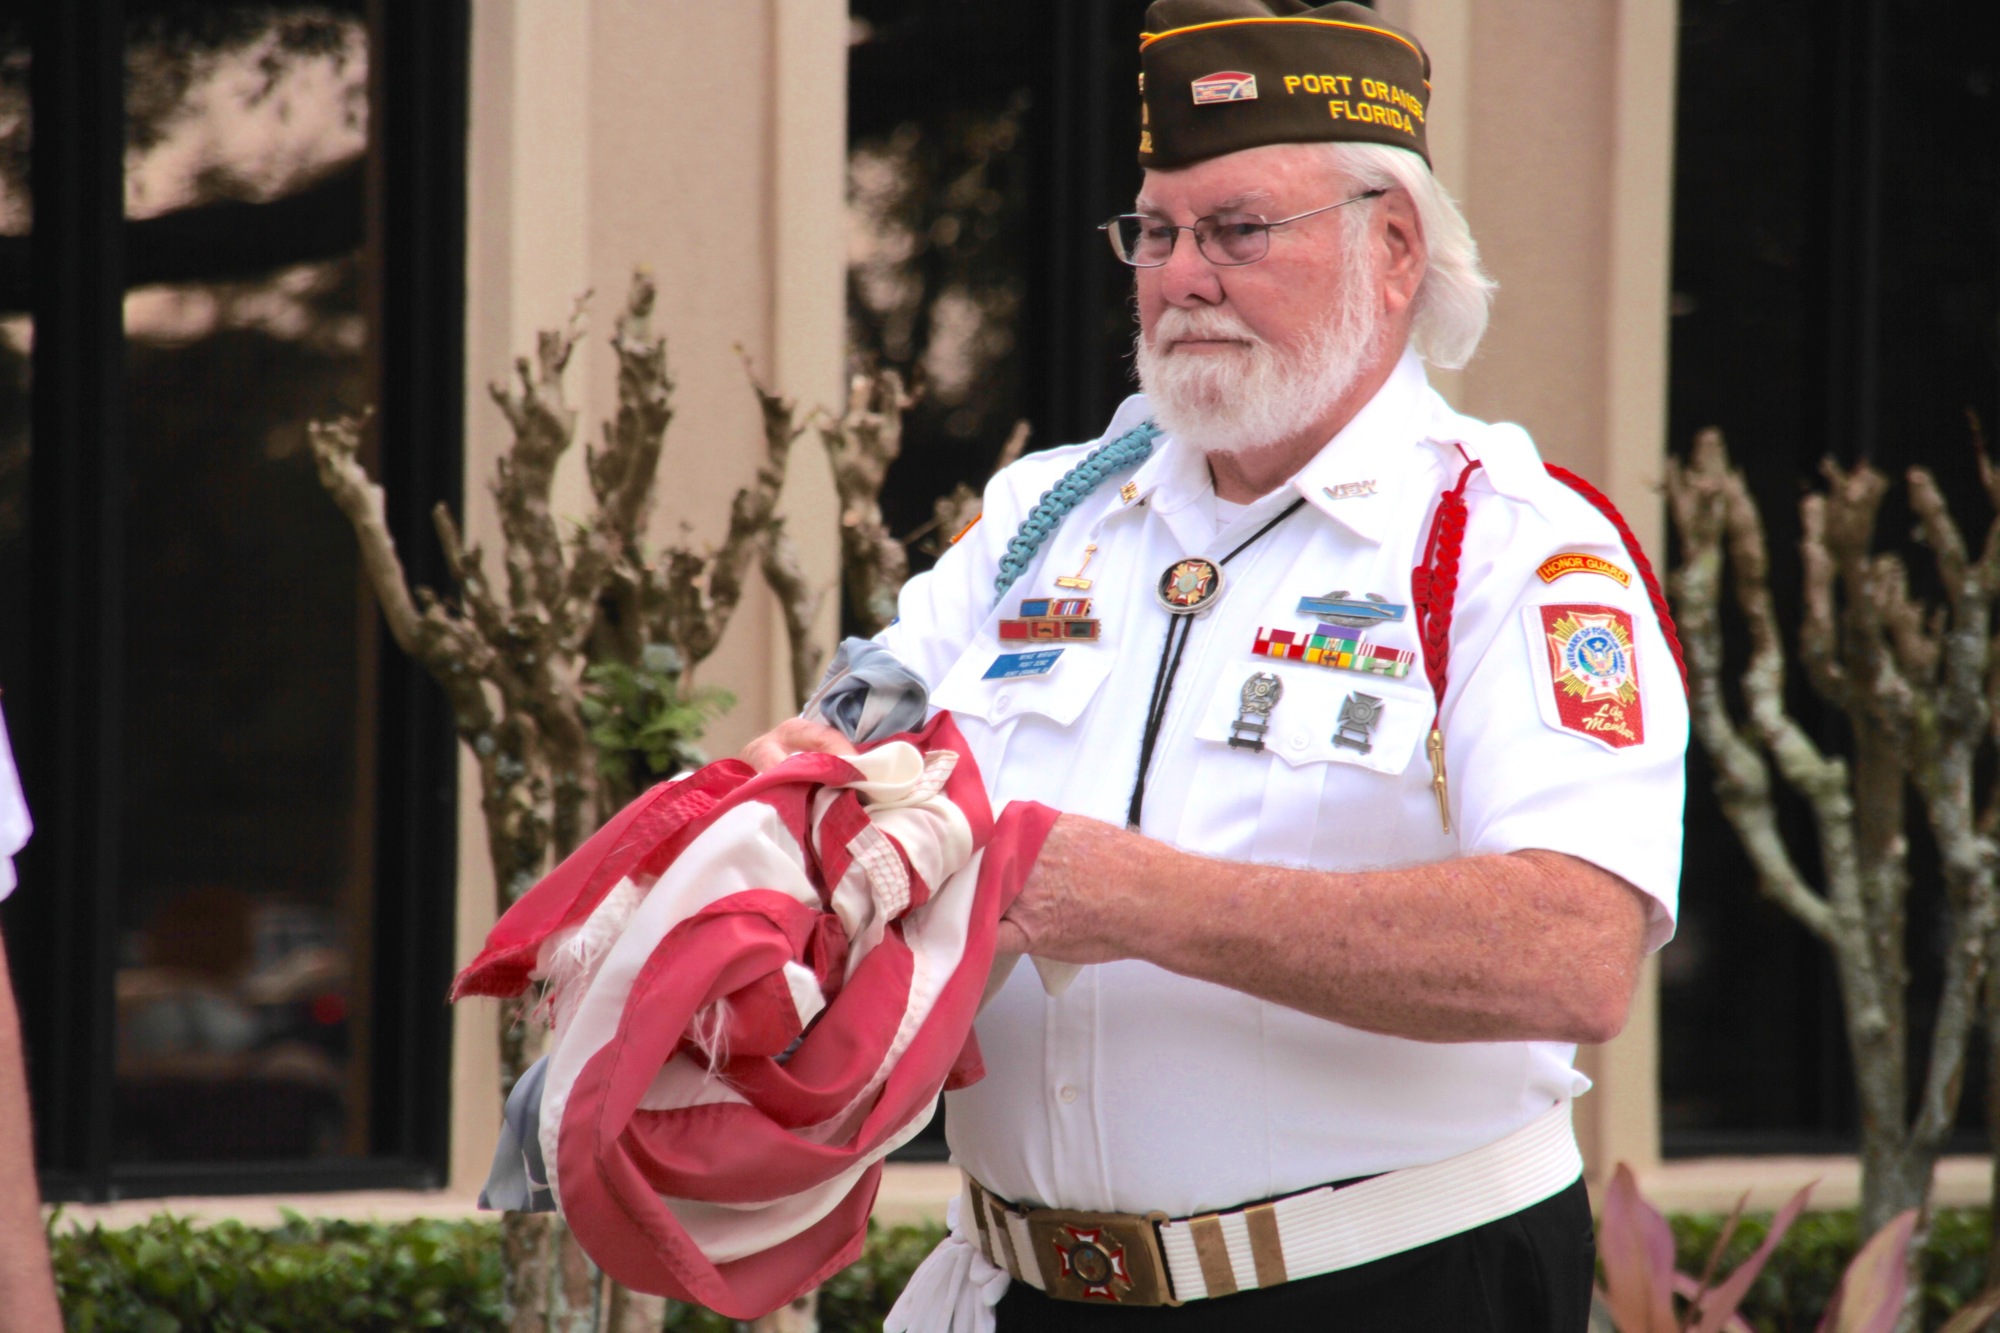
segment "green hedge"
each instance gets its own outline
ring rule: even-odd
[[[498,1333],[503,1327],[498,1227],[488,1221],[373,1224],[307,1220],[293,1215],[275,1230],[225,1223],[206,1227],[164,1216],[132,1230],[59,1231],[51,1239],[67,1329],[77,1333],[383,1333],[432,1328]],[[1809,1333],[1859,1241],[1852,1211],[1806,1214],[1796,1223],[1752,1290],[1743,1314],[1760,1333]],[[820,1321],[824,1333],[874,1331],[913,1269],[943,1235],[940,1227],[873,1229],[864,1258],[821,1288]],[[1948,1210],[1937,1216],[1927,1252],[1926,1327],[1934,1327],[1982,1285],[1990,1227],[1985,1210]],[[1672,1217],[1681,1269],[1698,1275],[1723,1221],[1718,1215]],[[731,1333],[742,1326],[695,1306],[671,1305],[666,1328],[673,1333]],[[1725,1270],[1749,1255],[1765,1234],[1769,1217],[1746,1217],[1725,1258]]]
[[[309,1220],[290,1214],[283,1226],[267,1230],[227,1222],[205,1227],[165,1215],[130,1230],[56,1230],[50,1239],[59,1293],[69,1333],[390,1333],[429,1328],[498,1333],[504,1328],[498,1225],[489,1221],[370,1224]],[[941,1226],[874,1229],[863,1258],[821,1289],[820,1324],[823,1333],[874,1331],[915,1267],[943,1235]],[[697,1307],[672,1304],[666,1328],[671,1333],[728,1333],[742,1326]]]
[[[203,1227],[166,1215],[130,1230],[55,1231],[50,1240],[58,1290],[70,1333],[398,1333],[407,1329],[500,1330],[502,1280],[497,1227],[494,1223],[421,1221],[389,1225],[307,1220],[290,1214],[282,1226],[269,1230],[228,1222]]]
[[[1860,1244],[1857,1214],[1850,1210],[1806,1213],[1796,1221],[1751,1289],[1740,1313],[1760,1333],[1812,1333],[1843,1271]],[[1983,1287],[1990,1232],[1988,1213],[1983,1209],[1943,1210],[1936,1216],[1926,1251],[1925,1328],[1934,1328]],[[1671,1217],[1681,1271],[1699,1276],[1725,1220],[1722,1215],[1683,1215]],[[1754,1250],[1768,1232],[1770,1215],[1745,1217],[1726,1252],[1720,1271],[1727,1272]]]

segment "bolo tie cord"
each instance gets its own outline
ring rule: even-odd
[[[1164,721],[1172,688],[1196,614],[1171,615],[1153,686],[1142,740],[1138,769],[1128,806],[1127,827],[1140,828],[1150,765],[1160,730]],[[1221,558],[1217,564],[1225,565],[1303,507],[1306,498],[1300,497]]]

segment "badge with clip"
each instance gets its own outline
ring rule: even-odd
[[[1241,690],[1239,714],[1232,724],[1227,744],[1231,747],[1261,752],[1264,748],[1270,716],[1283,693],[1283,684],[1279,677],[1270,672],[1257,672],[1247,678]]]

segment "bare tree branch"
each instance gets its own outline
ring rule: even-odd
[[[1918,538],[1933,552],[1945,604],[1928,608],[1913,595],[1903,558],[1871,550],[1888,481],[1868,466],[1822,465],[1825,488],[1801,502],[1804,612],[1799,630],[1800,661],[1815,691],[1845,714],[1852,733],[1852,762],[1824,754],[1785,709],[1784,649],[1772,605],[1763,529],[1740,473],[1729,466],[1720,435],[1700,435],[1689,465],[1669,464],[1666,489],[1685,555],[1672,580],[1688,661],[1695,732],[1715,763],[1723,810],[1742,838],[1763,889],[1829,946],[1839,976],[1861,1110],[1864,1232],[1928,1198],[1931,1170],[1956,1118],[1967,1048],[1982,1011],[2000,1014],[2000,989],[1988,981],[1987,959],[2000,926],[1994,805],[1977,810],[1976,763],[1993,730],[1997,672],[1991,604],[2000,587],[2000,519],[1989,525],[1981,554],[1974,560],[1935,480],[1919,469],[1907,477]],[[1917,1105],[1907,1103],[1909,1038],[1907,793],[1916,790],[1941,856],[1947,908],[1944,972]],[[1824,888],[1814,891],[1781,836],[1765,755],[1813,811]],[[1734,722],[1723,691],[1718,602],[1725,558],[1750,640],[1750,659],[1741,680],[1745,721]],[[2000,504],[2000,479],[1981,457],[1982,481]]]
[[[895,596],[908,576],[908,556],[902,544],[888,530],[878,502],[887,471],[901,452],[902,415],[915,401],[894,369],[852,377],[847,408],[837,420],[821,420],[818,429],[829,458],[841,507],[842,562],[848,609],[867,635],[876,633],[896,617]]]
[[[1726,815],[1743,840],[1764,892],[1822,939],[1831,940],[1834,919],[1827,903],[1807,886],[1778,829],[1769,768],[1757,742],[1759,730],[1735,725],[1723,694],[1720,601],[1725,548],[1734,555],[1739,603],[1750,589],[1746,613],[1752,625],[1752,663],[1743,680],[1746,696],[1764,695],[1765,734],[1785,738],[1788,729],[1772,718],[1771,692],[1782,687],[1783,659],[1767,597],[1755,597],[1767,565],[1762,527],[1739,474],[1730,467],[1719,433],[1706,432],[1697,441],[1689,464],[1667,461],[1667,495],[1684,547],[1684,561],[1672,574],[1673,600],[1689,667],[1690,701],[1694,729],[1717,765],[1719,797]],[[1825,760],[1800,736],[1803,754],[1794,767],[1815,772],[1817,786],[1844,786],[1838,760]]]
[[[804,572],[796,547],[783,527],[782,520],[775,521],[764,547],[763,572],[777,599],[786,624],[794,705],[802,707],[817,683],[823,664],[820,647],[812,641],[811,631],[823,602],[825,589],[815,589]]]

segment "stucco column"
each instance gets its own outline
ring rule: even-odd
[[[499,546],[487,483],[508,435],[485,390],[589,289],[589,331],[571,363],[567,384],[584,433],[557,478],[556,509],[582,513],[588,501],[581,454],[615,403],[615,363],[605,344],[635,265],[650,266],[660,291],[656,318],[677,384],[655,507],[654,541],[719,542],[734,492],[750,479],[762,452],[761,420],[740,357],[805,406],[840,406],[843,355],[846,8],[837,0],[750,0],[724,5],[683,0],[474,0],[468,233],[466,497],[471,539]],[[706,738],[710,754],[727,754],[792,709],[779,617],[768,593],[754,577],[720,647],[698,670],[698,681],[728,687],[738,703]],[[495,1137],[497,1061],[491,1004],[472,1001],[455,1015],[452,1189],[470,1193],[484,1177]],[[797,444],[782,508],[806,566],[831,587],[837,574],[837,518],[825,459],[810,435]],[[458,958],[470,958],[491,922],[493,893],[471,765],[461,783]],[[835,612],[830,599],[823,623],[829,640]]]

